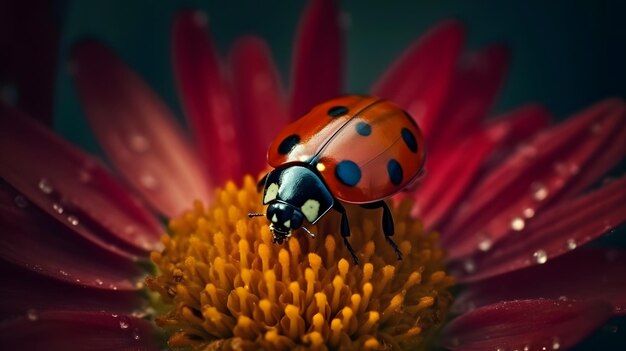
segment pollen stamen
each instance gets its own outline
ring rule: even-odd
[[[405,258],[400,262],[386,242],[378,218],[373,217],[372,212],[356,206],[346,206],[351,228],[350,242],[358,256],[360,264],[354,265],[338,231],[340,217],[331,211],[310,229],[319,235],[313,239],[302,231],[294,232],[294,237],[281,245],[273,243],[267,220],[263,218],[248,218],[247,213],[264,213],[254,179],[246,176],[240,189],[232,181],[216,193],[212,207],[208,208],[195,201],[191,210],[169,222],[171,236],[163,236],[164,251],[151,253],[151,258],[159,269],[159,275],[146,279],[148,286],[160,295],[168,310],[157,318],[157,322],[169,335],[169,346],[176,348],[207,349],[338,349],[371,350],[384,348],[423,349],[444,318],[452,297],[447,289],[455,281],[443,271],[444,254],[437,246],[437,234],[423,234],[421,223],[410,217],[411,204],[406,201],[392,209],[396,227],[394,238]]]

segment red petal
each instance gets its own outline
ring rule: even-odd
[[[291,103],[289,117],[293,119],[300,117],[316,105],[340,94],[343,81],[343,41],[339,21],[338,7],[335,0],[315,0],[310,2],[306,11],[300,21],[300,26],[296,37],[293,58],[292,82],[291,87]]]
[[[246,161],[243,172],[257,174],[265,167],[267,167],[266,157],[268,146],[279,131],[288,121],[279,77],[268,47],[262,40],[252,37],[246,37],[235,43],[230,55],[231,71],[239,118],[244,125],[240,139],[243,144],[242,150],[246,150]]]
[[[444,21],[423,36],[406,50],[381,77],[371,90],[373,95],[379,96],[390,100],[403,107],[414,117],[426,135],[429,135],[435,122],[435,118],[438,114],[447,95],[453,78],[455,65],[464,39],[464,30],[459,22],[453,21]]]
[[[159,249],[160,245],[158,239],[163,230],[156,220],[93,158],[81,152],[13,109],[0,106],[0,175],[27,198],[69,228],[100,247],[123,256],[144,255],[147,251]],[[80,224],[73,226],[68,220],[69,216],[80,218]]]
[[[480,170],[484,168],[486,160],[491,156],[494,150],[500,149],[505,145],[543,127],[548,119],[548,115],[544,109],[536,105],[529,105],[520,108],[498,119],[479,132],[472,134],[444,150],[440,150],[429,157],[427,166],[428,174],[419,189],[415,194],[415,200],[414,215],[420,217],[428,228],[436,227],[454,214],[456,208],[472,185]]]
[[[467,276],[461,281],[474,281],[491,277],[537,264],[545,263],[549,259],[553,259],[570,251],[574,248],[579,247],[603,234],[613,230],[626,221],[626,176],[609,184],[600,189],[571,201],[565,202],[547,211],[521,235],[511,236],[500,242],[484,255],[474,260],[475,273]]]
[[[452,209],[458,204],[459,200],[466,192],[486,159],[498,143],[497,139],[488,136],[487,131],[480,131],[459,142],[454,149],[444,151],[446,161],[437,166],[429,165],[428,168],[433,170],[424,180],[419,192],[415,193],[415,205],[413,214],[422,219],[426,228],[433,228],[448,215],[452,214]]]
[[[546,350],[567,349],[573,346],[600,326],[610,317],[611,307],[601,302],[585,302],[550,300],[522,300],[502,302],[475,310],[454,320],[445,328],[443,338],[445,347],[454,350],[494,350],[498,349],[509,350]]]
[[[174,69],[185,112],[193,130],[203,160],[207,163],[207,167],[215,184],[223,184],[228,180],[239,179],[241,175],[242,160],[238,134],[239,122],[235,120],[232,102],[229,90],[224,81],[216,55],[208,32],[206,15],[199,12],[182,12],[176,17],[173,29],[173,57]]]
[[[3,324],[0,328],[0,343],[6,350],[82,350],[99,351],[122,350],[162,350],[157,343],[157,332],[151,323],[142,319],[124,315],[115,315],[100,313],[86,312],[51,311],[32,316],[33,318],[24,318]]]
[[[444,228],[443,244],[447,247],[450,259],[454,259],[471,254],[477,250],[477,241],[483,237],[494,243],[506,236],[510,231],[523,229],[534,215],[551,203],[566,191],[571,184],[585,173],[585,166],[615,142],[614,137],[623,130],[625,121],[624,106],[621,101],[611,100],[599,104],[583,112],[565,123],[537,136],[528,146],[522,148],[489,174],[485,180],[476,188],[468,200],[464,210],[458,213],[449,227]],[[595,123],[601,123],[605,127],[598,131],[592,130]],[[620,159],[613,159],[613,165]]]
[[[430,133],[426,135],[431,149],[435,149],[442,145],[448,145],[465,136],[470,132],[481,126],[481,122],[491,106],[503,82],[505,74],[508,68],[509,58],[508,50],[502,46],[493,45],[465,59],[462,66],[456,74],[452,84],[452,89],[444,104]]]
[[[207,200],[209,192],[205,175],[200,168],[199,163],[182,132],[175,123],[173,114],[155,93],[133,72],[126,66],[107,48],[95,42],[85,42],[76,47],[73,53],[73,61],[74,79],[89,121],[100,143],[113,163],[135,190],[144,197],[151,206],[168,216],[175,216],[190,206],[193,199]]]
[[[89,288],[73,284],[69,284],[18,268],[3,261],[0,265],[0,272],[3,278],[3,282],[0,286],[0,314],[6,320],[9,316],[13,317],[53,310],[96,311],[104,311],[120,313],[129,313],[140,310],[145,302],[140,297],[140,293],[133,291],[119,291]]]
[[[0,257],[9,262],[37,273],[75,284],[88,286],[101,289],[124,290],[134,290],[138,288],[136,279],[141,278],[142,272],[136,267],[134,262],[116,256],[93,245],[88,241],[78,236],[71,230],[34,206],[29,206],[20,193],[3,181],[0,181],[0,225],[3,235],[0,245]],[[68,221],[79,221],[80,217],[68,217]]]
[[[613,305],[615,313],[626,314],[626,278],[626,252],[622,251],[594,250],[577,250],[571,253],[550,261],[544,265],[531,267],[527,269],[521,270],[469,285],[454,302],[463,310],[469,307],[478,307],[504,300],[546,298],[554,299],[593,300],[601,300],[609,302]]]

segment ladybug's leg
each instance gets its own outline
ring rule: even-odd
[[[382,223],[383,231],[385,235],[385,238],[388,243],[394,250],[399,260],[403,259],[402,258],[402,253],[399,249],[397,245],[391,238],[394,233],[394,223],[392,215],[390,210],[388,206],[383,200],[375,202],[361,205],[363,207],[367,209],[373,209],[382,208],[383,210]]]
[[[335,199],[333,206],[333,208],[341,214],[341,226],[340,231],[343,238],[343,241],[351,255],[353,259],[355,265],[358,265],[358,259],[354,250],[347,239],[350,235],[350,230],[346,211],[344,207]]]
[[[262,191],[266,181],[267,177],[269,173],[267,173],[258,181],[257,186],[257,191],[260,193]]]

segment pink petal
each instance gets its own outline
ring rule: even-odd
[[[295,40],[295,47],[293,55],[293,61],[291,92],[291,102],[289,117],[293,119],[300,117],[316,105],[339,95],[342,90],[343,78],[343,37],[339,22],[339,15],[336,0],[315,0],[310,2],[307,9],[300,21],[300,25]]]
[[[278,132],[288,122],[282,90],[279,77],[268,47],[262,40],[254,37],[241,38],[235,43],[230,54],[231,74],[234,87],[235,98],[238,103],[236,107],[239,118],[244,124],[240,138],[242,150],[246,150],[246,162],[243,166],[246,173],[258,174],[263,168],[267,167],[266,156],[269,145]]]
[[[242,159],[240,153],[244,151],[240,148],[239,123],[235,118],[229,90],[223,78],[221,69],[208,32],[206,15],[199,12],[182,12],[176,16],[173,28],[173,59],[174,69],[184,109],[191,126],[203,160],[207,166],[214,184],[223,184],[228,180],[239,179],[241,175]]]
[[[454,320],[444,329],[443,342],[445,347],[454,350],[494,350],[498,349],[509,350],[545,350],[568,349],[576,344],[604,323],[610,317],[611,307],[601,302],[585,302],[550,300],[522,300],[502,302],[477,309]]]
[[[0,175],[30,201],[71,230],[104,249],[122,256],[131,257],[138,255],[145,255],[147,251],[159,249],[160,245],[158,239],[164,231],[157,221],[92,157],[76,149],[12,108],[0,106]],[[77,218],[80,222],[76,225],[71,225],[70,217]]]
[[[543,127],[549,118],[544,109],[536,105],[529,105],[520,108],[498,119],[482,130],[472,134],[445,149],[440,150],[429,156],[427,167],[429,173],[414,196],[415,202],[413,214],[421,219],[427,228],[436,228],[442,221],[454,214],[456,208],[472,185],[480,171],[484,168],[486,160],[492,155],[494,150],[502,149],[505,145]]]
[[[492,249],[483,255],[474,259],[474,268],[476,272],[463,277],[461,281],[466,282],[480,280],[546,262],[579,247],[603,234],[613,230],[626,221],[626,176],[619,180],[612,182],[600,189],[570,201],[561,204],[547,211],[532,224],[528,228],[522,235],[511,236],[495,245]]]
[[[509,52],[504,46],[493,45],[471,56],[464,60],[453,81],[451,91],[436,120],[436,124],[427,136],[427,140],[432,150],[451,143],[465,136],[470,132],[481,126],[481,122],[491,106],[503,82],[509,63]]]
[[[0,328],[0,343],[6,350],[82,350],[99,351],[122,350],[162,350],[157,343],[157,332],[151,323],[145,320],[125,315],[116,315],[92,312],[82,312],[50,311],[16,320],[3,324]]]
[[[373,95],[379,96],[390,100],[403,107],[414,117],[426,135],[430,133],[450,88],[454,74],[454,70],[461,47],[464,40],[464,30],[460,23],[453,21],[444,21],[423,36],[406,50],[381,77],[371,90]]]
[[[600,300],[610,302],[613,306],[615,313],[626,314],[626,278],[626,252],[622,251],[596,250],[577,250],[571,253],[550,261],[544,265],[536,266],[502,275],[497,277],[469,285],[454,302],[464,310],[469,306],[478,307],[504,300],[547,298],[551,299]]]
[[[5,320],[9,317],[22,316],[37,312],[53,310],[95,311],[105,311],[119,313],[129,313],[140,310],[145,302],[140,298],[140,293],[133,291],[108,290],[89,288],[52,279],[17,267],[2,261],[0,265],[0,272],[3,278],[3,282],[0,286],[0,314]]]
[[[28,204],[21,194],[2,180],[0,184],[0,227],[4,236],[0,243],[0,257],[9,262],[40,274],[71,283],[102,289],[121,290],[135,290],[143,272],[132,261],[115,255],[96,246],[36,207]],[[68,217],[68,221],[78,224],[79,217]]]
[[[108,156],[132,187],[145,198],[149,204],[162,213],[170,217],[175,216],[190,206],[194,199],[208,200],[209,196],[207,180],[191,147],[174,121],[174,116],[160,98],[133,72],[126,66],[107,48],[97,42],[84,42],[76,47],[72,53],[74,78],[80,96],[93,130]]]
[[[624,106],[621,101],[608,100],[589,109],[559,126],[539,135],[526,146],[521,148],[500,166],[494,169],[470,196],[464,209],[456,215],[450,225],[444,229],[443,242],[447,249],[451,259],[457,259],[470,254],[478,250],[478,240],[488,240],[494,243],[500,240],[513,230],[520,231],[530,222],[532,217],[548,206],[576,180],[585,174],[585,166],[615,142],[614,137],[623,130],[625,121]],[[590,131],[595,123],[601,123],[606,127],[597,132]],[[614,165],[620,158],[611,160]]]

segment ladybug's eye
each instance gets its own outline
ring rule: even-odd
[[[328,110],[327,114],[332,117],[338,117],[346,114],[349,110],[347,107],[343,106],[336,106],[332,107]]]

